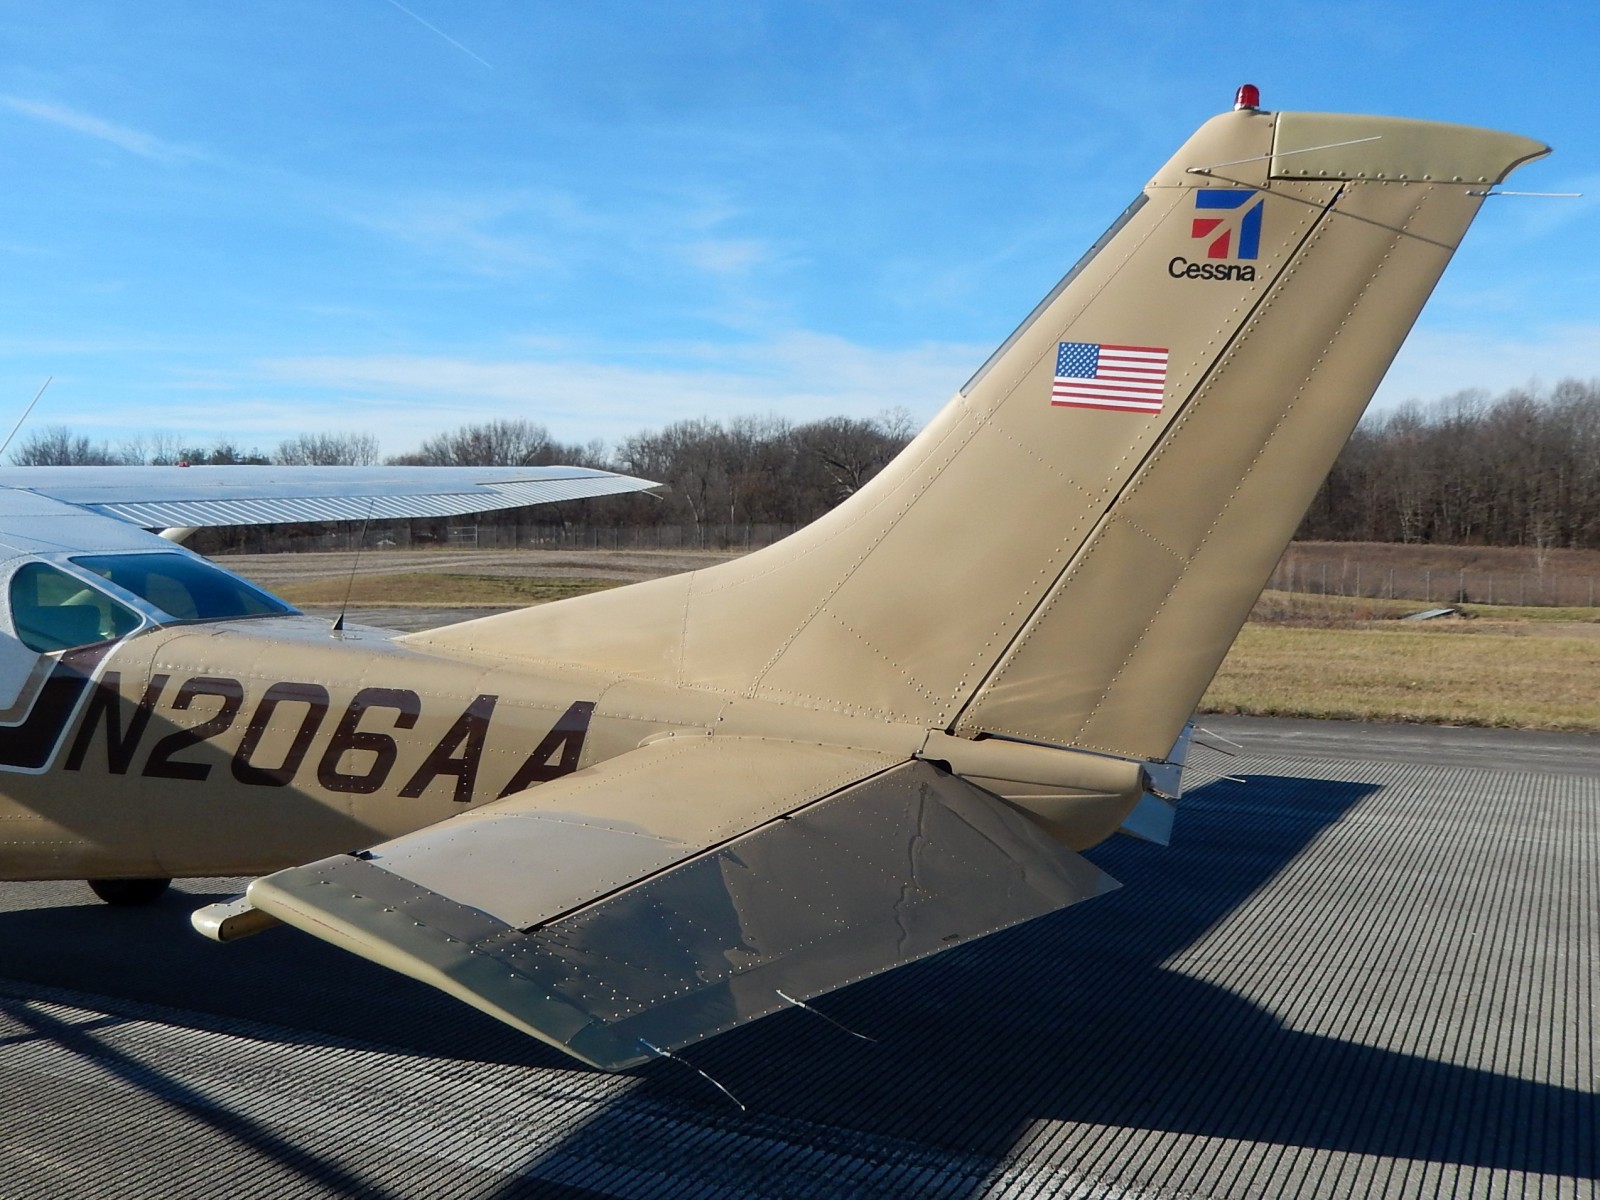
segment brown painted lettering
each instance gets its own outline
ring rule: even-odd
[[[362,717],[370,709],[395,709],[394,729],[412,729],[417,722],[421,707],[418,695],[410,690],[372,687],[358,692],[344,713],[318,765],[317,776],[319,783],[328,790],[343,793],[370,794],[382,787],[394,765],[398,752],[395,740],[386,734],[357,730]],[[350,752],[368,752],[374,756],[365,773],[347,773],[339,769],[341,757]]]
[[[538,745],[499,795],[503,797],[545,781],[576,771],[595,703],[580,701],[572,704]]]
[[[121,775],[127,772],[149,720],[154,706],[169,679],[168,674],[153,675],[129,717],[126,733],[122,727],[122,710],[119,672],[107,671],[89,701],[80,727],[65,763],[65,770],[81,770],[96,729],[103,721],[106,732],[107,767],[110,773]]]
[[[284,786],[290,782],[299,769],[326,714],[329,703],[328,691],[318,684],[281,682],[268,687],[248,724],[232,761],[233,776],[242,783],[263,786]],[[252,761],[279,705],[284,703],[304,703],[307,708],[282,763],[274,767],[259,766]]]
[[[496,695],[478,695],[440,740],[399,794],[407,798],[417,798],[439,775],[453,775],[457,778],[452,799],[462,804],[471,801],[491,716],[497,700]]]
[[[211,769],[211,763],[173,762],[173,754],[218,736],[230,728],[241,706],[244,694],[242,685],[235,679],[220,677],[198,677],[184,682],[172,701],[174,710],[187,711],[196,697],[213,696],[221,698],[221,706],[213,717],[189,729],[169,734],[156,743],[143,770],[143,776],[200,781],[206,779]]]

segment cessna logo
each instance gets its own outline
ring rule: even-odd
[[[1257,276],[1254,261],[1259,254],[1264,198],[1252,189],[1198,189],[1195,193],[1195,215],[1192,219],[1190,237],[1200,243],[1206,261],[1194,261],[1184,256],[1175,256],[1168,262],[1168,273],[1172,278],[1253,282]]]

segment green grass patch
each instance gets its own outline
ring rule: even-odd
[[[1503,621],[1552,622],[1580,622],[1600,624],[1600,609],[1585,607],[1552,607],[1473,604],[1469,603],[1457,606],[1470,617]]]

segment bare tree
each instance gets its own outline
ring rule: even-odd
[[[378,439],[372,434],[350,432],[346,433],[306,433],[281,442],[271,457],[275,465],[345,466],[363,466],[374,465],[380,461]]]
[[[907,414],[887,414],[895,423],[887,429],[882,422],[838,417],[826,419],[798,427],[794,432],[794,440],[802,460],[820,466],[832,484],[823,489],[832,503],[855,493],[902,449],[909,439]]]
[[[119,450],[120,460],[131,465],[174,465],[184,459],[184,450],[179,436],[166,430],[135,435],[122,443]]]
[[[562,448],[553,443],[545,426],[530,421],[497,419],[489,422],[465,425],[452,432],[440,434],[425,441],[417,452],[392,458],[392,463],[412,465],[543,465],[558,461]]]
[[[177,462],[181,465],[269,465],[272,460],[254,448],[246,450],[226,439],[220,439],[210,447],[192,446],[179,448]]]
[[[119,452],[115,451],[106,443],[92,443],[87,436],[75,434],[66,426],[54,425],[32,433],[22,444],[12,451],[12,461],[18,465],[43,466],[113,465],[126,461]]]
[[[1600,381],[1565,380],[1550,391],[1514,389],[1492,399],[1483,392],[1459,393],[1427,406],[1412,405],[1368,418],[1345,447],[1303,523],[1301,537],[1316,539],[1425,542],[1530,546],[1541,563],[1552,548],[1600,546]]]

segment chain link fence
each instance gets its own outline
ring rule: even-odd
[[[1502,571],[1460,568],[1409,567],[1351,558],[1336,562],[1299,560],[1291,550],[1278,564],[1267,587],[1290,593],[1412,600],[1443,605],[1467,603],[1520,606],[1594,607],[1600,600],[1600,580],[1596,576],[1552,571]]]
[[[437,548],[487,550],[532,549],[696,549],[745,551],[761,548],[793,533],[798,526],[790,524],[731,524],[628,526],[552,525],[421,521],[374,524],[363,534],[358,522],[303,531],[282,527],[244,527],[228,531],[227,541],[212,545],[201,532],[188,545],[209,552],[276,553],[353,550],[359,542],[365,551]]]

